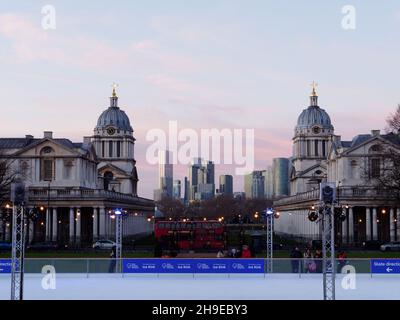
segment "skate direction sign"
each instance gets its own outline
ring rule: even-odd
[[[375,260],[371,260],[371,273],[376,274],[400,274],[400,259],[373,259]]]

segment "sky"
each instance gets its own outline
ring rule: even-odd
[[[299,0],[295,1],[241,0],[182,0],[110,1],[2,0],[0,4],[0,92],[1,96],[0,137],[22,137],[29,133],[40,138],[46,130],[54,132],[55,137],[65,137],[77,142],[92,134],[99,115],[108,107],[112,83],[117,82],[120,106],[130,117],[137,141],[135,151],[140,180],[139,195],[151,198],[158,183],[158,167],[146,162],[146,151],[150,144],[145,135],[152,129],[168,130],[169,121],[177,121],[179,128],[255,129],[255,169],[266,169],[274,157],[291,157],[293,135],[298,115],[309,105],[310,83],[317,80],[320,106],[330,114],[336,133],[346,141],[358,134],[385,128],[385,120],[400,102],[399,78],[400,26],[400,3],[394,0],[330,1]],[[356,10],[356,28],[348,31],[342,28],[342,7],[351,4]],[[56,29],[42,29],[42,8],[45,4],[54,6],[56,14]],[[234,174],[234,166],[217,166],[217,174]],[[175,166],[175,179],[182,179],[187,172],[186,166]],[[243,177],[235,177],[235,192],[243,189]]]

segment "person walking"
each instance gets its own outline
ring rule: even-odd
[[[113,273],[115,272],[116,262],[116,248],[115,245],[112,249],[110,256],[110,258],[109,273]]]

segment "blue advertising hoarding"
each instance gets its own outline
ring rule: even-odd
[[[375,259],[371,260],[371,273],[374,274],[400,274],[400,259]]]
[[[210,274],[230,273],[247,274],[263,274],[265,269],[265,260],[261,259],[123,259],[123,273],[157,273],[181,274],[185,273]]]
[[[11,259],[0,259],[0,274],[7,274],[11,273]]]

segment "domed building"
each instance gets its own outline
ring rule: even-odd
[[[102,179],[102,185],[105,190],[118,192],[137,196],[137,189],[138,177],[134,152],[135,140],[133,133],[134,132],[129,119],[125,112],[118,107],[118,97],[114,88],[110,101],[110,105],[100,116],[95,127],[92,142],[95,148],[99,161],[98,169],[100,178]]]
[[[293,154],[292,161],[293,165],[291,171],[291,193],[292,195],[313,190],[319,188],[319,184],[327,178],[327,156],[331,146],[334,133],[334,129],[330,117],[327,112],[318,105],[318,97],[315,83],[310,98],[310,106],[301,113],[298,119],[295,129],[295,135],[293,139]]]

